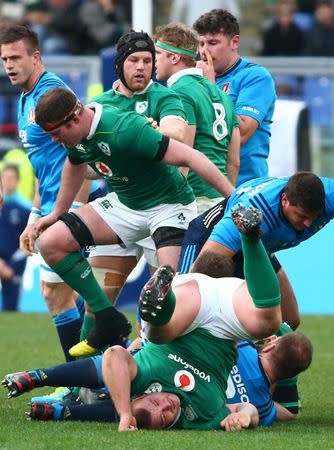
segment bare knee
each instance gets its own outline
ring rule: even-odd
[[[46,230],[39,236],[38,241],[38,247],[41,254],[48,264],[53,264],[57,262],[61,259],[68,253],[79,250],[79,245],[73,237],[67,227],[62,222],[58,221],[53,225]]]
[[[49,311],[51,315],[55,316],[62,312],[66,311],[76,306],[73,295],[73,290],[64,283],[52,283],[41,281],[41,289],[42,295],[47,305]]]

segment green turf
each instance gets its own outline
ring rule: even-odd
[[[311,338],[315,348],[314,360],[310,369],[300,377],[300,392],[303,409],[298,420],[292,423],[276,425],[270,428],[253,430],[230,434],[222,432],[165,431],[157,432],[140,431],[133,433],[118,433],[115,425],[93,423],[89,424],[70,422],[32,422],[25,419],[24,411],[28,409],[29,393],[16,399],[7,400],[5,388],[0,393],[0,450],[75,449],[103,449],[116,450],[123,449],[132,450],[189,449],[193,450],[206,449],[268,449],[334,449],[334,360],[332,334],[334,317],[328,316],[304,316],[300,329]],[[49,316],[40,314],[18,314],[0,313],[0,336],[1,354],[0,377],[10,372],[52,365],[62,361],[62,356],[58,346],[56,333]],[[45,388],[38,393],[51,391]]]

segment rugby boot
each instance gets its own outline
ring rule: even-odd
[[[76,404],[76,399],[73,393],[73,389],[66,387],[57,387],[54,392],[51,393],[46,395],[32,397],[31,399],[31,403],[49,403],[51,404],[56,403],[60,403],[64,405],[72,404]]]
[[[263,215],[261,211],[256,208],[252,206],[245,207],[244,205],[238,203],[238,206],[233,209],[231,215],[232,219],[239,231],[241,233],[245,235],[251,239],[257,242],[261,237],[263,233],[259,225],[263,222]]]
[[[67,408],[63,404],[59,404],[55,403],[54,404],[45,402],[46,403],[31,403],[30,407],[30,411],[26,413],[29,418],[33,420],[41,420],[45,421],[50,420],[63,420],[64,409]]]
[[[1,384],[8,389],[8,398],[17,397],[21,395],[26,392],[28,392],[38,386],[39,379],[37,374],[33,371],[29,372],[18,372],[10,374],[7,374],[1,382]]]
[[[160,266],[145,285],[142,290],[140,295],[139,304],[139,309],[140,315],[142,319],[148,322],[153,318],[155,318],[161,309],[164,298],[171,286],[172,281],[175,274],[174,270],[170,266],[166,265],[164,266]]]
[[[96,321],[94,329],[89,334],[87,338],[74,346],[69,350],[69,354],[75,357],[90,356],[96,354],[105,346],[122,345],[124,340],[125,342],[130,334],[132,328],[130,323],[125,316],[113,307],[95,313],[95,317]]]

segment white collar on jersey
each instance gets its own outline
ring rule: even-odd
[[[115,81],[112,86],[112,90],[118,95],[122,96],[127,97],[126,95],[119,91],[117,89],[121,81],[119,79]],[[152,84],[153,82],[153,80],[151,79],[144,89],[139,91],[133,91],[133,95],[131,96],[140,95],[146,93],[146,92]]]
[[[94,102],[91,103],[87,105],[87,107],[95,111],[93,119],[89,133],[86,139],[89,140],[93,138],[102,115],[103,107],[101,104]]]
[[[177,80],[186,75],[199,75],[203,76],[203,72],[202,69],[196,68],[195,67],[193,68],[183,69],[173,74],[167,81],[167,87],[171,87]]]

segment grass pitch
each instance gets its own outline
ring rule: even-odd
[[[299,418],[292,423],[278,424],[272,427],[234,433],[227,433],[216,431],[199,432],[191,431],[140,431],[132,433],[117,433],[117,425],[109,424],[69,422],[38,422],[26,420],[24,412],[28,410],[29,393],[15,399],[7,400],[5,389],[0,390],[0,450],[76,449],[151,450],[173,449],[177,450],[224,449],[267,449],[334,449],[334,356],[332,332],[334,316],[304,316],[300,328],[311,340],[314,346],[314,359],[310,369],[300,376],[299,389],[303,408]],[[62,356],[53,324],[49,316],[42,314],[30,314],[0,313],[0,335],[1,355],[0,376],[16,371],[50,366],[62,362]],[[46,393],[51,392],[50,388],[43,388],[33,393]]]

